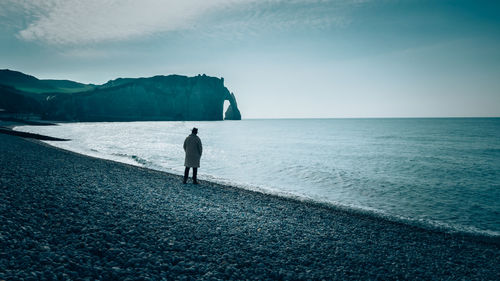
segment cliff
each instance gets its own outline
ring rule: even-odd
[[[237,106],[237,103],[235,97],[233,93],[230,93],[228,99],[230,103],[230,104],[228,108],[225,113],[225,120],[241,120],[241,114]]]
[[[17,113],[22,113],[24,114],[29,113],[40,114],[43,112],[41,102],[10,86],[0,84],[0,109],[6,110],[10,112]]]
[[[63,80],[33,80],[31,75],[28,80],[31,84],[27,87],[21,83],[8,82],[8,89],[16,88],[16,94],[41,103],[39,111],[43,119],[52,120],[81,121],[130,121],[163,120],[223,120],[223,104],[226,99],[231,104],[225,114],[225,120],[240,120],[241,116],[234,95],[225,87],[223,78],[218,78],[201,75],[194,77],[175,75],[157,76],[147,78],[119,78],[108,82],[102,85],[82,84],[71,81]],[[11,99],[12,94],[0,89],[0,99]],[[43,89],[36,89],[30,92],[25,89],[33,89],[38,85],[42,85]],[[12,112],[16,108],[10,107],[5,109]],[[88,89],[85,91],[74,91],[74,89]],[[55,88],[52,92],[46,90],[48,88]],[[0,81],[9,81],[0,77]],[[0,103],[8,105],[12,103],[5,102]],[[17,100],[21,100],[17,95]]]
[[[85,91],[90,90],[96,87],[96,85],[90,84],[84,84],[68,80],[37,79],[36,77],[19,72],[6,69],[2,69],[4,70],[0,70],[0,84],[13,87],[18,90],[25,91],[29,93],[50,93],[59,92],[68,93]]]

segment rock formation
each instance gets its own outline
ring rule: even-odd
[[[237,106],[236,100],[234,94],[232,93],[231,92],[228,99],[227,99],[230,103],[229,107],[228,108],[225,113],[225,120],[241,120],[241,114]]]
[[[225,87],[223,78],[218,78],[201,75],[194,77],[189,77],[177,75],[157,76],[147,78],[119,78],[100,85],[82,84],[70,81],[52,80],[38,80],[45,81],[44,85],[56,86],[65,85],[65,89],[80,87],[91,90],[76,92],[61,91],[49,92],[39,91],[35,93],[24,92],[26,97],[34,98],[42,103],[42,118],[49,120],[84,121],[135,121],[158,120],[223,120],[223,104],[226,99],[231,104],[225,114],[225,120],[240,120],[241,116],[234,95]],[[0,98],[3,99],[7,97],[0,88]],[[10,86],[18,88],[25,88],[10,82]],[[61,81],[56,84],[52,81]],[[24,93],[19,90],[17,94]],[[32,85],[36,84],[31,81]]]

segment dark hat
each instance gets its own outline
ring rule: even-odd
[[[193,134],[197,134],[198,130],[198,128],[194,127],[192,130],[192,132]]]

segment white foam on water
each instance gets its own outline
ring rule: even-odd
[[[67,142],[46,142],[58,147],[87,155],[182,175],[184,153],[181,145],[192,127],[198,127],[204,150],[199,174],[201,179],[294,199],[315,202],[413,224],[454,231],[493,236],[500,236],[500,129],[500,119],[472,119],[330,119],[254,120],[211,122],[131,122],[65,123],[58,126],[22,126],[15,129],[72,140]]]

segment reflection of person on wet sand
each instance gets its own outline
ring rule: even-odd
[[[185,152],[185,167],[184,178],[183,183],[186,184],[188,179],[189,173],[190,168],[193,168],[193,184],[198,184],[197,177],[197,168],[200,167],[200,160],[202,153],[202,144],[200,139],[197,135],[198,129],[193,127],[191,134],[185,139],[183,147]]]

